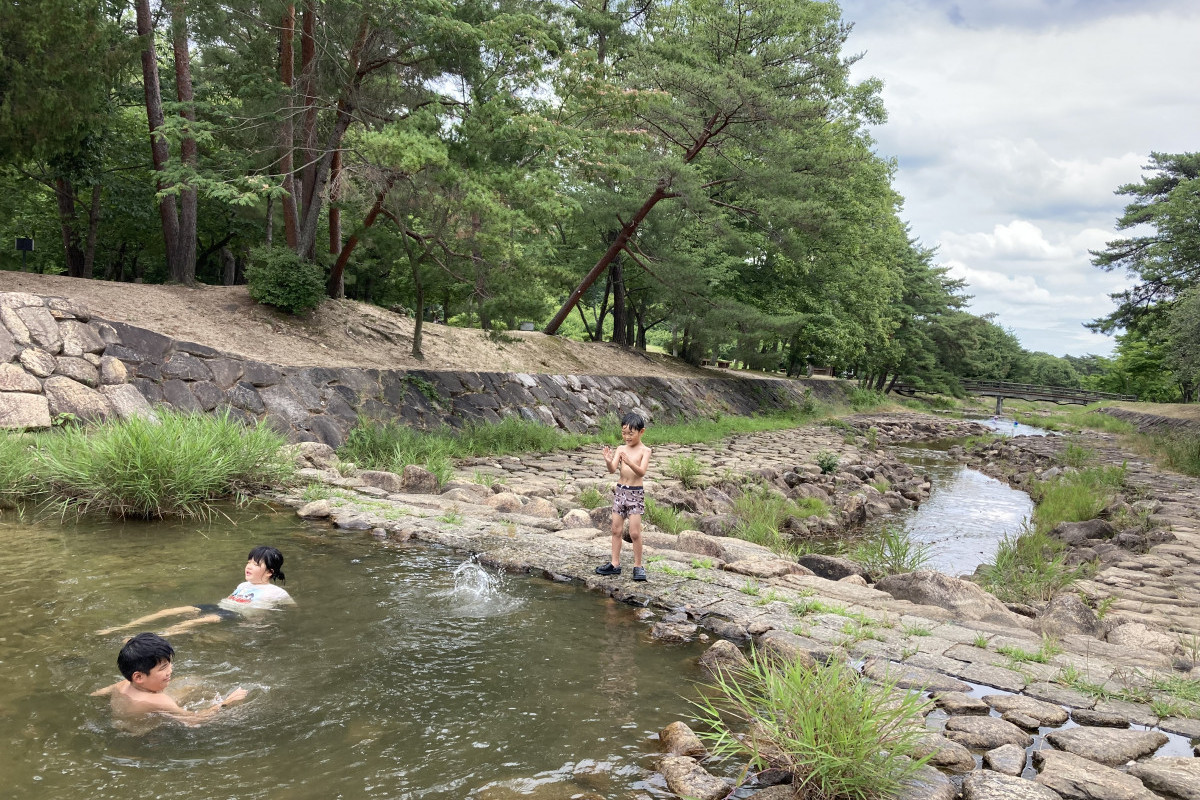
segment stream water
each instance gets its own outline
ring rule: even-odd
[[[235,524],[89,523],[36,525],[5,514],[0,521],[0,792],[5,798],[264,797],[311,798],[403,798],[628,797],[635,789],[654,797],[668,796],[652,773],[657,750],[653,734],[676,719],[688,719],[700,646],[649,644],[632,608],[569,585],[492,573],[456,553],[419,546],[386,547],[364,537],[307,526],[291,514],[235,512]],[[160,727],[141,735],[120,732],[110,722],[107,700],[87,694],[120,679],[114,660],[126,634],[96,635],[93,631],[168,607],[217,601],[241,581],[247,551],[260,542],[276,545],[285,553],[286,586],[298,605],[255,621],[224,621],[175,638],[173,691],[189,694],[200,708],[238,685],[250,690],[250,698],[201,728]]]

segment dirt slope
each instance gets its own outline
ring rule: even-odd
[[[715,371],[694,368],[678,360],[656,354],[646,354],[608,344],[581,343],[536,332],[511,332],[501,341],[494,341],[481,331],[426,323],[423,338],[424,361],[411,357],[413,320],[372,305],[347,300],[327,301],[317,310],[293,318],[252,302],[245,287],[143,285],[0,271],[0,292],[22,291],[40,295],[68,297],[85,305],[95,316],[139,326],[182,340],[203,344],[226,352],[282,366],[337,366],[640,376],[714,376]]]

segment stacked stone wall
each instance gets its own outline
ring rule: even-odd
[[[826,401],[841,399],[846,388],[839,382],[730,377],[676,378],[555,375],[546,374],[280,366],[250,360],[126,324],[95,318],[82,305],[66,299],[19,293],[0,293],[0,428],[43,429],[62,417],[89,421],[151,413],[158,405],[186,412],[225,411],[248,422],[266,422],[295,441],[317,441],[339,447],[360,416],[378,420],[397,420],[418,428],[461,425],[469,421],[497,422],[514,415],[574,432],[594,430],[610,416],[634,410],[651,420],[685,419],[717,413],[749,414],[803,403],[807,396]]]

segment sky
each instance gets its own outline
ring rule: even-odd
[[[984,0],[957,3],[946,0],[840,0],[844,19],[854,26],[843,52],[863,55],[853,69],[854,79],[881,78],[888,122],[873,130],[878,155],[897,160],[895,187],[906,199],[901,215],[923,245],[938,247],[935,261],[966,282],[972,314],[996,314],[995,322],[1014,332],[1026,349],[1059,355],[1110,354],[1116,342],[1083,326],[1115,308],[1109,295],[1130,285],[1130,276],[1094,268],[1089,252],[1122,235],[1114,226],[1129,198],[1114,194],[1119,185],[1140,182],[1151,152],[1179,153],[1200,151],[1200,4],[1190,0]]]

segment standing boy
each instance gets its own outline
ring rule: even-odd
[[[247,691],[239,688],[209,707],[200,711],[188,711],[164,692],[172,677],[172,661],[174,650],[167,640],[153,633],[140,633],[129,640],[122,648],[117,658],[118,668],[125,679],[103,689],[92,692],[93,696],[110,695],[114,718],[125,722],[157,714],[190,726],[201,724],[211,719],[224,707],[238,702],[246,697]]]
[[[611,561],[596,568],[596,573],[602,575],[617,575],[621,574],[620,557],[623,542],[622,537],[625,517],[629,522],[629,534],[634,556],[633,581],[647,581],[647,576],[642,561],[641,518],[645,511],[645,503],[643,481],[648,468],[651,450],[641,443],[646,423],[638,414],[628,413],[621,419],[623,444],[614,450],[608,446],[603,447],[603,456],[609,473],[618,473],[618,482],[615,488],[611,525],[612,540]]]

